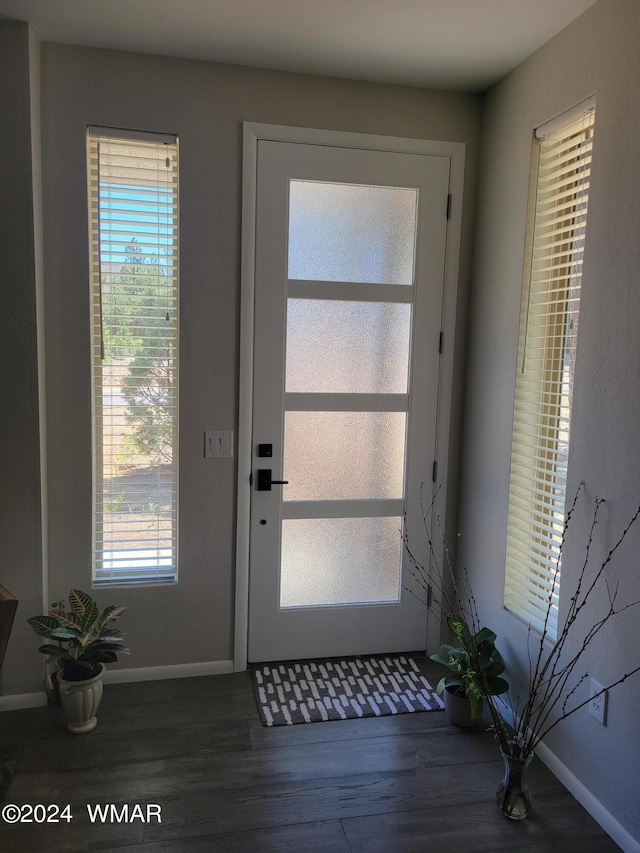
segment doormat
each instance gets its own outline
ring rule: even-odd
[[[2,803],[7,793],[13,777],[20,755],[20,751],[15,747],[4,748],[0,747],[0,803]]]
[[[413,659],[401,657],[347,659],[265,665],[253,670],[254,689],[259,712],[264,726],[278,726],[440,710],[445,706]]]

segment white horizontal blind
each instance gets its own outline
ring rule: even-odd
[[[584,244],[591,166],[594,111],[593,107],[554,128],[535,143],[538,147],[537,178],[533,187],[521,315],[512,443],[506,567],[505,606],[541,632],[546,625],[549,636],[556,639],[561,556],[560,549],[564,522],[571,411]]]
[[[93,585],[165,582],[177,579],[177,555],[178,321],[178,140],[118,136],[118,131],[88,129],[88,175],[91,295],[93,499]]]

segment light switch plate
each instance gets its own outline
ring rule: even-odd
[[[233,455],[233,431],[205,431],[205,445],[204,454],[205,458],[231,458]]]

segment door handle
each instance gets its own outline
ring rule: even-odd
[[[257,491],[271,491],[272,485],[283,485],[288,484],[288,480],[271,480],[272,473],[272,469],[257,469]]]

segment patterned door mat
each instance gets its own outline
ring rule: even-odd
[[[401,657],[363,658],[263,665],[252,671],[256,700],[263,725],[276,726],[439,710],[443,709],[443,703],[414,660]]]

